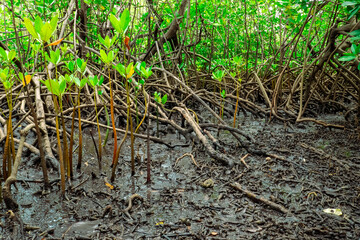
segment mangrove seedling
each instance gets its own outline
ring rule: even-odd
[[[118,163],[118,159],[120,152],[122,146],[126,139],[128,130],[130,124],[131,138],[131,172],[133,176],[135,173],[135,160],[134,143],[133,124],[130,111],[130,87],[129,85],[132,81],[131,77],[132,77],[135,71],[135,69],[132,62],[126,68],[123,64],[119,63],[114,67],[125,79],[125,83],[127,98],[127,123],[125,133],[121,143],[120,144],[118,149],[117,150],[115,161],[113,165],[111,181],[114,181],[115,177],[115,171]]]
[[[42,79],[41,81],[53,95],[58,97],[59,103],[59,108],[57,103],[56,98],[54,99],[55,111],[55,116],[56,128],[58,147],[58,153],[60,161],[60,165],[61,185],[61,191],[63,196],[65,193],[65,172],[63,155],[61,145],[59,127],[59,122],[58,115],[63,112],[62,111],[62,98],[65,92],[66,88],[66,81],[65,77],[61,76],[59,80],[55,79],[48,79],[44,81]],[[66,137],[66,129],[63,129],[63,139],[67,138]]]
[[[78,108],[78,117],[79,137],[79,147],[78,158],[77,169],[79,170],[81,169],[82,157],[82,138],[81,119],[80,99],[80,94],[81,90],[86,84],[88,80],[88,79],[83,77],[84,72],[85,74],[86,66],[86,62],[82,59],[78,58],[76,61],[77,70],[80,74],[80,78],[76,77],[74,77],[74,82],[75,84],[78,88],[77,102]]]
[[[114,147],[112,165],[114,164],[116,158],[117,144],[117,136],[115,123],[114,110],[114,106],[113,93],[111,75],[110,76],[112,62],[115,58],[115,55],[113,50],[109,50],[109,49],[115,41],[109,39],[108,36],[104,40],[99,34],[99,39],[108,50],[108,53],[101,49],[100,52],[100,56],[102,61],[104,62],[108,69],[109,86],[110,90],[110,108],[111,116],[112,126],[114,137]]]
[[[146,63],[144,62],[140,63],[142,64],[137,64],[136,67],[136,71],[139,76],[141,76],[141,78],[139,81],[138,87],[140,88],[141,87],[143,92],[145,104],[145,112],[143,118],[138,125],[135,131],[136,134],[137,132],[144,120],[146,116],[147,110],[146,94],[145,89],[145,82],[152,74],[151,67],[146,68]],[[137,97],[135,98],[137,99]],[[135,101],[137,102],[137,100]]]
[[[212,72],[212,77],[219,82],[220,95],[222,98],[221,97],[220,107],[221,105],[220,110],[220,116],[222,119],[223,115],[223,111],[224,105],[223,101],[225,94],[222,94],[223,91],[221,89],[221,83],[225,75],[225,71],[221,70],[219,70],[217,71],[213,73]]]
[[[114,68],[126,79],[125,81],[127,96],[127,106],[128,104],[127,113],[127,125],[125,135],[119,147],[116,152],[115,157],[113,160],[112,167],[113,167],[112,172],[111,181],[114,181],[115,177],[115,170],[118,163],[118,158],[121,147],[126,138],[129,123],[130,121],[131,135],[131,150],[132,174],[136,173],[135,172],[134,167],[134,144],[133,125],[130,112],[130,104],[129,87],[129,83],[131,83],[131,79],[130,79],[134,72],[134,68],[133,64],[130,64],[126,67],[120,63]],[[124,36],[129,26],[130,21],[131,21],[130,17],[130,13],[128,9],[125,9],[122,13],[120,19],[110,13],[109,19],[112,25],[117,33],[121,43],[124,43],[124,52],[126,46],[130,50],[129,43],[129,39],[131,38]],[[124,59],[126,59],[124,54]]]
[[[71,179],[73,176],[73,152],[74,138],[74,134],[75,116],[76,106],[74,102],[73,104],[73,100],[71,96],[70,97],[71,101],[73,105],[72,118],[71,127],[71,131],[69,149],[69,162],[68,175]],[[75,67],[75,62],[73,61],[71,61],[66,63],[67,69],[70,73],[74,73]],[[65,77],[65,78],[67,82],[72,84],[75,80],[73,79],[75,78],[73,74],[71,75],[66,74]]]
[[[149,97],[149,102],[147,104],[147,96],[148,96],[145,91],[145,82],[152,74],[151,67],[146,68],[146,64],[147,63],[143,62],[141,64],[137,64],[136,69],[138,74],[142,77],[140,81],[139,82],[142,87],[145,105],[145,110],[144,115],[141,121],[138,125],[135,131],[135,133],[137,132],[144,120],[146,116],[149,111],[150,102],[150,98]],[[149,115],[148,118],[147,139],[147,179],[146,183],[149,184],[151,183],[151,161],[150,146],[150,142],[149,137],[150,139],[149,133],[150,135],[149,128],[150,130],[149,123]]]
[[[238,81],[236,81],[236,103],[235,107],[233,123],[233,127],[235,128],[236,122],[236,118],[238,106],[239,100],[239,93],[241,85],[241,82],[242,80],[239,76]],[[242,58],[238,56],[235,56],[232,61],[236,66],[236,72],[233,72],[229,74],[233,77],[232,78],[236,79],[236,75],[240,72],[241,62],[242,62]]]
[[[14,75],[14,71],[9,69],[9,67],[5,67],[4,69],[0,69],[0,80],[2,83],[4,87],[6,95],[7,102],[9,110],[9,115],[7,121],[7,126],[6,137],[3,155],[3,177],[5,181],[9,175],[10,175],[12,166],[12,163],[15,159],[15,151],[13,134],[12,125],[12,112],[13,108],[12,101],[12,87],[14,83],[14,79],[11,77]],[[11,161],[11,157],[12,155],[12,159]]]
[[[167,101],[167,94],[166,94],[162,97],[161,98],[161,93],[159,93],[155,91],[154,94],[154,99],[157,104],[156,112],[157,122],[157,136],[159,139],[159,128],[158,113],[158,109],[159,105],[161,106],[165,105],[165,104]]]
[[[48,22],[43,22],[39,16],[36,16],[34,24],[30,19],[25,17],[23,22],[26,28],[33,38],[37,40],[43,46],[42,53],[44,53],[46,43],[48,42],[53,34],[56,30],[58,21],[58,13]],[[59,111],[57,104],[56,98],[54,92],[57,92],[59,95],[60,86],[57,80],[50,80],[50,74],[47,68],[47,64],[45,64],[46,68],[46,73],[49,79],[45,81],[48,84],[47,87],[52,94],[53,101],[55,106],[56,114],[57,137],[58,143],[58,149],[60,166],[61,186],[61,192],[63,196],[65,193],[65,174],[63,158],[62,151],[60,143],[58,115]],[[52,59],[54,62],[58,62],[59,56],[57,53],[53,54]],[[52,85],[52,81],[57,82],[57,89],[53,89]],[[62,39],[61,39],[54,42],[49,45],[56,45],[60,43]],[[38,52],[39,50],[38,45],[33,45],[35,46],[34,50]],[[57,68],[56,70],[56,76],[57,74]],[[45,58],[44,54],[42,54],[44,57]],[[65,85],[66,88],[66,82]]]
[[[59,99],[58,99],[60,106],[60,112],[56,113],[61,115],[61,123],[63,131],[63,152],[64,170],[67,169],[68,173],[68,179],[71,175],[71,168],[70,164],[69,151],[67,141],[66,131],[65,124],[65,120],[63,115],[62,106],[62,100],[59,95],[57,95]],[[53,64],[54,64],[55,68],[55,79],[58,79],[58,74],[57,67],[61,61],[61,57],[59,48],[55,51],[51,51],[50,49],[50,57],[46,52],[45,55],[47,60]],[[64,79],[62,82],[64,82],[65,86],[64,93],[66,89],[66,78],[63,76],[60,77]],[[56,99],[54,102],[55,106],[56,104]],[[50,87],[52,87],[51,84]]]
[[[94,100],[96,117],[98,134],[98,158],[99,168],[100,172],[102,168],[102,163],[101,165],[102,159],[102,151],[101,136],[100,127],[99,123],[97,106],[96,102],[96,91],[101,97],[102,93],[102,89],[98,90],[98,88],[100,88],[102,84],[104,79],[103,76],[99,79],[95,74],[95,76],[89,77],[89,79],[88,81],[93,89],[94,89]]]

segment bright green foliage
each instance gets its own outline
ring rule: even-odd
[[[75,69],[75,61],[68,61],[70,62],[65,63],[68,69],[71,73],[73,73]]]
[[[9,67],[7,67],[3,69],[0,69],[0,81],[1,81],[3,85],[6,90],[10,90],[12,87],[14,83],[14,79],[10,77],[13,75],[13,70],[10,70]]]
[[[33,37],[34,38],[40,42],[44,43],[49,41],[50,37],[52,36],[56,29],[58,20],[58,15],[56,14],[51,20],[50,22],[46,22],[44,23],[38,15],[36,18],[34,24],[33,24],[31,20],[25,17],[23,22],[28,31]]]
[[[105,39],[102,38],[100,34],[98,34],[98,38],[101,44],[105,46],[108,49],[110,49],[114,44],[116,40],[116,38],[115,37],[111,39],[110,40],[109,36],[106,36]]]
[[[226,98],[226,91],[224,90],[222,90],[220,94],[223,99]]]
[[[44,80],[46,81],[40,80],[47,88],[51,93],[61,98],[65,92],[66,88],[66,84],[67,82],[65,77],[61,76],[60,75],[59,80],[52,79]]]
[[[85,72],[87,63],[82,59],[80,58],[79,57],[76,61],[77,70],[82,74],[86,73]]]
[[[151,67],[146,68],[146,64],[147,63],[143,62],[139,65],[137,65],[137,69],[141,71],[139,71],[140,73],[140,75],[146,79],[147,79],[151,76],[153,72],[151,71]]]
[[[126,68],[123,64],[119,63],[114,67],[120,74],[120,75],[127,79],[130,79],[134,72],[134,68],[133,63],[130,63]]]
[[[341,5],[344,7],[350,7],[349,10],[349,15],[348,19],[351,19],[354,15],[358,13],[360,9],[360,2],[358,1],[346,1]]]
[[[7,51],[0,47],[0,53],[1,57],[5,62],[9,63],[14,59],[16,55],[16,51],[14,50]]]
[[[78,88],[82,89],[86,84],[88,82],[88,78],[82,78],[81,81],[78,77],[74,77],[73,79],[75,84],[79,87]]]
[[[242,56],[235,56],[232,61],[232,64],[233,62],[236,66],[240,67],[238,66],[242,66],[241,65],[243,61],[244,60],[240,57]]]
[[[340,57],[339,60],[340,61],[351,61],[358,58],[360,51],[360,43],[357,47],[355,44],[352,44],[351,49],[351,53],[344,53],[344,56]],[[360,71],[360,64],[359,62],[358,68]]]
[[[218,80],[220,82],[222,81],[225,76],[225,71],[221,70],[219,70],[213,73],[212,74],[213,79]]]
[[[104,63],[108,65],[111,64],[111,63],[115,58],[114,52],[113,51],[109,51],[109,52],[107,55],[104,50],[100,50],[100,55],[101,59]]]
[[[100,87],[102,84],[104,80],[104,78],[102,75],[99,79],[96,75],[94,76],[90,76],[88,79],[89,84],[95,89],[96,87]],[[102,93],[102,90],[98,90],[98,94],[101,95],[102,95],[103,91]]]
[[[61,60],[60,51],[58,48],[56,51],[50,51],[50,58],[47,53],[45,53],[46,57],[46,59],[52,63],[56,66],[60,63]]]
[[[65,43],[66,44],[62,44],[60,48],[61,48],[62,53],[65,54],[66,53],[68,49],[68,45]]]
[[[154,98],[156,102],[162,105],[166,105],[165,104],[167,101],[167,94],[166,94],[162,97],[161,98],[161,93],[159,93],[155,91],[154,94]]]
[[[131,21],[130,17],[130,13],[128,9],[125,9],[122,14],[119,20],[112,14],[110,14],[109,19],[112,25],[115,29],[121,36],[125,35],[126,32],[129,26],[130,21]]]

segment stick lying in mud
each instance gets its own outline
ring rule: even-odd
[[[273,202],[264,198],[265,197],[258,196],[254,193],[248,190],[242,188],[240,184],[236,182],[232,184],[229,184],[236,189],[244,193],[250,198],[254,200],[259,201],[267,205],[276,210],[286,214],[291,212],[289,210],[279,204]]]
[[[129,212],[132,208],[133,207],[133,203],[132,203],[135,198],[137,198],[141,200],[142,202],[143,200],[143,199],[140,195],[136,194],[134,194],[130,196],[128,203],[128,207],[123,210],[122,212],[126,214],[130,219],[132,219],[130,214],[129,213]]]

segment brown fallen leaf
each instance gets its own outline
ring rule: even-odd
[[[55,46],[61,43],[64,38],[62,38],[60,39],[55,41],[45,46],[46,47],[51,46]]]

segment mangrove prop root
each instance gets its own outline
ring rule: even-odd
[[[7,208],[15,211],[18,209],[18,205],[13,199],[11,195],[11,185],[16,182],[16,178],[19,166],[21,161],[21,157],[24,145],[25,140],[28,133],[34,126],[35,128],[35,124],[30,124],[22,130],[20,130],[21,139],[19,144],[18,149],[13,167],[10,175],[6,180],[4,184],[3,190],[3,197]]]
[[[230,167],[232,167],[234,163],[232,159],[224,154],[217,152],[211,145],[208,141],[206,137],[203,135],[199,126],[195,121],[187,109],[178,107],[175,107],[174,110],[176,110],[180,112],[189,124],[193,129],[198,138],[207,150],[210,156],[211,157],[220,162]]]

